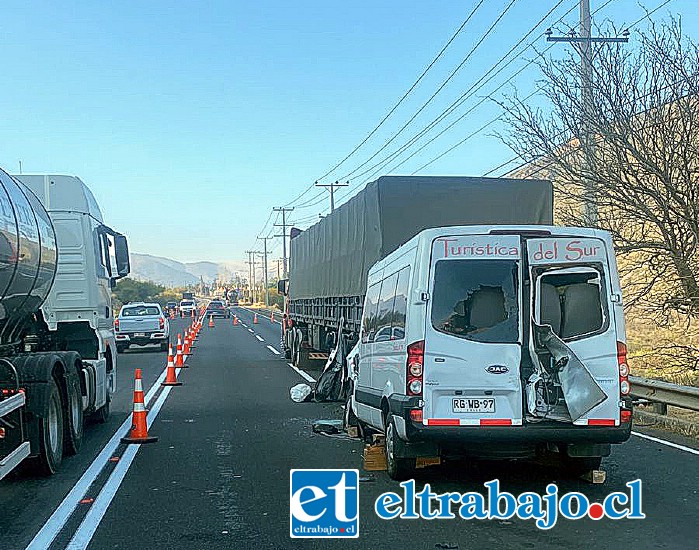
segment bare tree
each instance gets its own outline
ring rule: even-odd
[[[626,303],[663,324],[669,323],[679,315],[691,322],[699,317],[699,83],[699,47],[683,35],[680,20],[670,20],[636,36],[638,48],[622,45],[600,45],[592,48],[594,69],[591,109],[581,109],[581,82],[585,82],[578,57],[572,53],[562,60],[542,59],[539,63],[544,76],[540,86],[551,107],[545,111],[533,108],[513,96],[503,103],[511,129],[503,139],[526,164],[513,175],[551,178],[555,185],[558,221],[570,225],[586,225],[582,206],[588,199],[599,212],[598,226],[612,232],[619,256]],[[584,192],[587,184],[595,191],[591,195]]]

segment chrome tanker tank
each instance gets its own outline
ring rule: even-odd
[[[30,324],[49,293],[55,276],[57,265],[57,249],[55,233],[50,217],[36,196],[25,186],[0,169],[0,344],[14,343],[21,338],[23,329]]]

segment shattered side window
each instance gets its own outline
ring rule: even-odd
[[[519,338],[519,317],[517,293],[517,262],[509,260],[443,260],[436,263],[435,267],[431,317],[433,326],[438,331],[470,340],[489,343],[516,343]]]

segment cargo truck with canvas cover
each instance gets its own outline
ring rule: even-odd
[[[394,478],[411,474],[416,458],[455,455],[495,458],[523,458],[549,453],[574,473],[598,467],[602,457],[610,453],[610,444],[624,442],[631,434],[631,408],[621,291],[610,234],[590,229],[542,226],[464,226],[425,230],[370,269],[356,362],[352,365],[353,395],[348,404],[360,425],[385,432],[388,470]]]
[[[94,414],[102,421],[108,417],[111,396],[116,384],[116,355],[111,290],[116,280],[129,273],[129,259],[126,238],[105,225],[98,205],[88,187],[78,177],[53,175],[21,175],[14,177],[0,171],[0,479],[29,456],[35,457],[36,468],[45,473],[55,473],[65,453],[78,453],[82,442],[83,415]]]
[[[312,227],[302,232],[293,232],[290,244],[290,279],[280,282],[280,292],[286,295],[282,343],[288,357],[298,364],[304,364],[312,352],[327,352],[335,346],[338,333],[351,344],[357,340],[365,295],[369,268],[424,229],[454,225],[495,224],[553,224],[553,190],[549,181],[450,176],[384,176],[364,187],[362,191]],[[344,324],[338,332],[340,320]]]

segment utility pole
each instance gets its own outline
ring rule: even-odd
[[[282,212],[282,224],[274,224],[275,227],[282,227],[283,235],[275,235],[275,237],[282,237],[283,241],[283,275],[285,279],[288,277],[287,260],[287,249],[286,244],[287,234],[287,230],[286,213],[294,210],[294,208],[274,207],[272,211]]]
[[[267,259],[269,253],[267,250],[267,241],[273,238],[271,235],[266,237],[258,237],[258,239],[262,240],[264,244],[263,261],[264,296],[265,302],[265,306],[268,307],[269,303],[268,274]]]
[[[336,188],[343,187],[347,187],[349,184],[349,180],[345,183],[340,183],[337,181],[333,183],[327,184],[319,184],[317,180],[314,184],[318,187],[322,187],[328,189],[329,189],[330,194],[331,212],[333,212],[335,208],[334,203],[334,193]]]
[[[591,26],[590,0],[579,0],[580,21],[579,26],[579,37],[573,30],[566,36],[552,36],[551,28],[546,31],[547,41],[552,42],[567,42],[573,44],[580,54],[581,72],[581,122],[582,134],[579,139],[583,150],[583,172],[584,176],[583,207],[583,216],[586,224],[595,227],[598,222],[598,213],[594,180],[591,176],[594,166],[594,137],[587,121],[594,116],[594,105],[592,89],[593,82],[592,43],[628,43],[628,31],[617,37],[591,37]]]
[[[256,280],[255,265],[255,255],[261,253],[258,251],[245,251],[249,255],[249,259],[248,263],[251,269],[250,286],[250,293],[251,303],[255,303],[256,294],[255,291]]]

